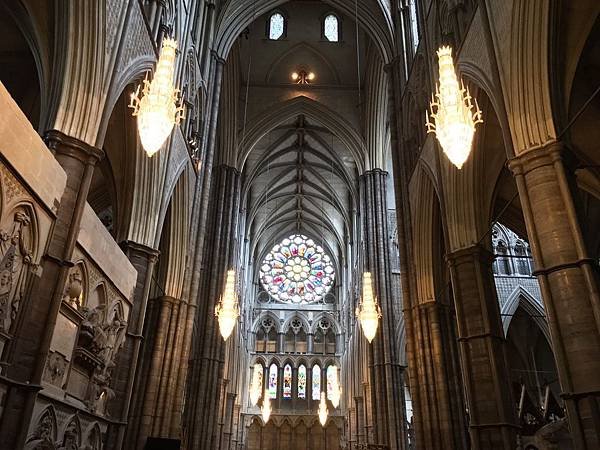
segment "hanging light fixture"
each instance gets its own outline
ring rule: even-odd
[[[250,399],[252,406],[256,406],[261,396],[262,388],[262,365],[258,363],[254,365],[254,369],[250,391]]]
[[[326,400],[326,394],[322,391],[319,405],[318,414],[319,420],[322,426],[324,427],[327,421],[328,415],[328,410]]]
[[[334,371],[334,374],[332,382],[332,391],[331,402],[334,408],[338,408],[338,407],[340,403],[341,396],[341,392],[342,392],[340,383],[339,383],[337,367],[336,367]]]
[[[179,123],[184,117],[184,107],[178,104],[178,98],[179,90],[174,88],[173,83],[177,43],[174,39],[164,38],[161,51],[152,81],[148,81],[148,75],[143,82],[142,94],[140,98],[140,85],[131,96],[129,107],[133,109],[133,116],[137,117],[138,130],[141,143],[149,157],[153,156],[162,146],[167,139],[174,125]]]
[[[436,92],[431,101],[431,117],[435,123],[430,122],[428,113],[426,110],[426,125],[428,133],[435,133],[442,148],[447,157],[459,170],[470,154],[476,124],[483,122],[482,113],[478,106],[476,99],[474,105],[468,88],[464,87],[462,80],[460,86],[456,74],[452,57],[452,47],[443,45],[437,52],[439,60],[439,85],[436,85]]]
[[[215,308],[215,315],[218,319],[220,332],[224,340],[227,340],[230,335],[231,334],[239,316],[239,308],[235,291],[235,270],[228,270],[227,274],[225,290],[219,302]]]
[[[381,317],[381,312],[378,304],[373,292],[372,280],[370,272],[363,272],[363,291],[362,300],[356,310],[356,315],[360,322],[363,330],[363,332],[369,343],[371,343],[375,336],[378,326],[378,322]]]
[[[267,424],[270,418],[271,412],[271,405],[269,396],[267,391],[265,390],[263,399],[263,403],[261,409],[261,413],[263,421],[265,425]]]

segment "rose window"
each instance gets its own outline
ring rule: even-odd
[[[292,235],[273,247],[262,263],[260,273],[261,281],[264,288],[271,296],[277,300],[290,303],[316,302],[329,292],[334,283],[334,269],[330,257],[326,255],[322,247],[318,245],[312,240],[303,235]]]

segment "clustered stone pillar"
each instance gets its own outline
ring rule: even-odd
[[[410,316],[406,318],[406,335],[413,335],[419,344],[417,354],[409,356],[415,373],[414,378],[419,381],[412,388],[414,394],[419,391],[417,398],[424,399],[420,407],[422,432],[419,436],[419,448],[435,450],[468,448],[465,417],[465,406],[463,400],[462,382],[456,345],[455,317],[452,305],[444,304],[440,298],[433,301],[420,302],[415,306],[404,310],[405,315]]]
[[[562,392],[561,396],[565,402],[571,433],[577,449],[591,449],[600,447],[600,304],[598,263],[590,257],[583,238],[582,227],[586,225],[580,221],[576,207],[575,184],[568,151],[562,143],[557,142],[525,152],[510,161],[509,166],[515,176],[534,260],[537,278],[545,305]]]
[[[114,374],[114,388],[116,400],[126,398],[122,403],[123,407],[120,413],[121,420],[123,424],[113,428],[109,434],[109,443],[116,449],[121,449],[125,438],[125,426],[130,416],[130,410],[134,393],[134,388],[138,388],[146,380],[141,380],[138,365],[143,337],[142,335],[151,283],[155,265],[158,260],[159,252],[147,246],[130,241],[123,241],[120,246],[138,273],[133,295],[133,303],[129,318],[127,334],[123,348],[119,354]],[[135,435],[128,428],[126,448],[135,448]],[[108,404],[112,411],[116,415],[115,406]],[[137,447],[144,447],[140,443]],[[132,412],[136,412],[135,407]]]
[[[471,439],[471,447],[475,450],[491,450],[495,449],[510,450],[515,449],[517,425],[505,351],[505,340],[493,276],[492,267],[493,255],[479,244],[452,252],[447,255],[455,301],[460,354],[466,399],[470,418],[469,427]]]
[[[46,133],[46,142],[67,174],[67,184],[56,214],[56,219],[46,252],[42,259],[40,276],[34,277],[31,293],[28,297],[36,300],[27,303],[27,308],[22,314],[21,330],[26,330],[23,338],[15,340],[10,354],[19,355],[6,370],[6,375],[12,386],[5,398],[3,419],[0,425],[0,448],[23,448],[36,399],[39,391],[50,345],[61,303],[69,268],[73,266],[72,258],[89,189],[91,184],[94,168],[104,155],[103,151],[93,147],[84,142],[55,130]]]
[[[195,337],[188,383],[188,398],[186,414],[186,447],[201,450],[214,448],[217,441],[218,425],[224,418],[217,417],[221,400],[221,383],[223,379],[225,344],[219,332],[217,319],[214,314],[214,309],[223,290],[227,270],[236,268],[234,244],[237,236],[237,223],[239,216],[240,174],[235,168],[222,165],[214,168],[211,198],[208,219],[206,246],[204,250],[203,272],[197,318],[198,332]],[[236,339],[237,326],[229,340]]]
[[[404,422],[404,396],[403,369],[398,359],[400,349],[395,348],[395,324],[401,317],[394,317],[394,303],[402,300],[398,298],[393,298],[390,257],[386,193],[387,189],[387,172],[375,168],[361,176],[361,206],[365,244],[365,257],[364,270],[372,271],[375,291],[383,314],[377,334],[370,347],[369,355],[370,361],[370,387],[371,393],[368,399],[371,422],[374,428],[373,432],[368,434],[375,444],[384,445],[391,450],[406,449],[406,440]]]

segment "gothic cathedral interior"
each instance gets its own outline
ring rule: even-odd
[[[600,0],[0,0],[0,450],[598,450],[600,441]]]

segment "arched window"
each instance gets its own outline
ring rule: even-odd
[[[286,364],[284,368],[283,381],[283,398],[287,398],[288,399],[292,397],[292,369],[290,365],[291,364]]]
[[[286,25],[284,16],[280,12],[275,12],[270,16],[268,26],[268,35],[270,40],[278,40],[285,36],[285,27]]]
[[[314,353],[326,355],[327,354],[335,354],[336,350],[336,337],[330,322],[328,319],[324,318],[319,321],[318,326],[315,332],[314,339]]]
[[[419,29],[417,11],[417,0],[409,0],[409,12],[410,22],[411,36],[413,47],[413,53],[417,49],[419,42]]]
[[[511,273],[510,268],[510,263],[508,255],[508,249],[504,241],[501,240],[497,242],[495,250],[496,256],[494,263],[495,270],[493,271],[497,274],[502,275],[508,275]]]
[[[514,251],[516,258],[516,270],[518,274],[523,275],[531,275],[531,269],[527,252],[525,245],[521,242],[517,242],[514,247]]]
[[[337,378],[337,370],[336,366],[332,365],[330,365],[327,369],[326,375],[327,379],[327,399],[331,400],[332,399],[334,394],[334,390]]]
[[[333,14],[328,14],[325,18],[323,22],[323,34],[324,38],[330,42],[339,42],[339,20],[337,16]]]
[[[255,345],[255,351],[258,352],[265,352],[266,350],[266,334],[263,327],[260,327],[257,332],[256,334]]]
[[[306,397],[306,383],[307,379],[306,368],[303,364],[299,366],[298,371],[298,384],[297,389],[298,387],[298,392],[297,396],[301,399],[305,399]]]
[[[321,388],[321,369],[318,364],[313,366],[312,371],[312,400],[320,400]]]
[[[269,369],[268,392],[270,399],[276,399],[277,397],[278,372],[278,368],[275,364],[271,364]]]
[[[269,353],[276,353],[277,351],[277,333],[274,327],[272,327],[267,334],[266,348],[266,352]]]

